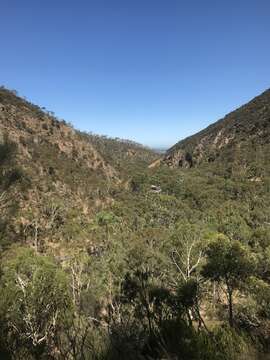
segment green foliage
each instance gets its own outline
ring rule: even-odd
[[[229,319],[230,325],[233,325],[233,297],[235,290],[242,289],[251,275],[255,273],[254,269],[256,265],[254,257],[249,252],[247,248],[238,241],[232,241],[223,235],[218,235],[216,239],[209,244],[206,250],[206,263],[203,268],[202,273],[204,277],[217,282],[220,284],[224,283],[226,288],[225,292],[228,300],[229,312]]]
[[[189,279],[188,281],[184,283],[178,288],[177,295],[177,299],[179,303],[187,309],[192,307],[196,304],[199,288],[198,282],[194,279]]]
[[[14,238],[14,230],[13,223],[14,217],[17,212],[17,202],[18,200],[15,196],[15,191],[20,187],[23,191],[23,183],[22,179],[23,177],[23,173],[20,167],[16,165],[17,145],[4,134],[0,141],[0,208],[1,212],[0,229],[0,250],[7,248],[10,244]],[[0,135],[1,138],[1,132]]]
[[[263,137],[248,139],[255,116],[246,111],[247,125],[241,112],[233,115],[233,127],[227,120],[225,135],[232,130],[236,140],[223,147],[214,148],[215,137],[204,137],[221,130],[222,122],[199,134],[199,140],[204,139],[202,162],[198,167],[201,147],[195,151],[198,138],[190,138],[183,143],[182,168],[148,167],[158,156],[155,152],[131,142],[78,132],[56,119],[52,113],[35,106],[4,89],[0,89],[1,117],[0,127],[11,128],[16,145],[4,136],[0,145],[0,192],[5,194],[1,209],[0,239],[1,250],[7,249],[12,241],[26,243],[24,248],[12,247],[2,254],[0,285],[0,357],[16,359],[133,359],[234,360],[246,355],[248,338],[267,349],[269,320],[270,248],[270,184],[269,147],[266,143],[268,127],[264,117],[258,127],[264,124]],[[226,313],[226,304],[229,309],[229,328]],[[29,249],[29,245],[34,245],[35,252]]]
[[[146,167],[153,161],[158,158],[158,154],[152,150],[135,142],[129,140],[125,140],[117,138],[110,138],[106,136],[102,136],[90,133],[88,134],[80,133],[80,137],[81,136],[91,142],[108,163],[114,166],[120,173],[123,178],[130,178],[130,174],[135,174],[139,177],[141,172],[144,172]]]
[[[269,283],[255,277],[252,277],[249,285],[250,287],[250,291],[253,296],[256,300],[257,306],[257,310],[259,313],[259,315],[264,317],[265,318],[270,319],[270,287]]]
[[[70,296],[67,285],[67,280],[65,274],[48,258],[40,256],[36,256],[32,250],[25,248],[12,248],[5,256],[2,263],[1,270],[2,274],[0,283],[1,291],[0,316],[7,332],[7,347],[12,351],[29,351],[30,355],[35,357],[40,356],[40,358],[48,351],[53,351],[54,339],[64,313],[70,305]]]
[[[249,346],[243,334],[239,333],[233,329],[226,327],[221,327],[214,330],[210,337],[205,331],[199,335],[198,342],[198,347],[200,350],[199,360],[203,360],[230,360],[247,359],[249,356]]]
[[[205,264],[202,272],[204,276],[215,281],[224,281],[231,288],[239,288],[244,281],[252,274],[255,263],[253,258],[246,247],[238,241],[232,241],[222,235],[218,235],[216,239],[209,244],[206,250],[206,264]]]

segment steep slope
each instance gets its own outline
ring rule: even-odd
[[[21,175],[18,187],[12,187],[6,192],[12,202],[17,204],[17,212],[13,222],[13,237],[27,242],[32,241],[35,236],[50,241],[57,241],[63,237],[72,239],[74,233],[83,231],[84,224],[88,223],[95,213],[113,203],[115,190],[119,191],[124,187],[128,178],[138,166],[145,166],[147,159],[154,159],[157,154],[136,144],[82,133],[75,130],[64,121],[60,121],[51,113],[17,96],[15,92],[0,87],[0,157],[5,156],[4,149],[14,148],[15,156],[12,161],[12,168],[18,169]],[[3,179],[11,167],[11,162],[7,163],[6,168],[1,168]]]
[[[126,179],[131,177],[132,173],[145,170],[148,164],[156,160],[160,155],[155,151],[142,145],[132,141],[128,140],[124,140],[117,138],[115,139],[104,136],[100,136],[92,134],[87,134],[91,142],[107,162],[113,165],[113,166],[119,173],[122,179]]]
[[[60,175],[60,168],[48,168],[44,158],[41,153],[48,152],[46,161],[47,160],[49,164],[49,153],[54,154],[60,161],[78,164],[91,172],[98,172],[106,178],[117,178],[117,173],[102,157],[89,141],[85,141],[74,129],[67,125],[64,121],[60,122],[54,117],[43,111],[38,107],[18,97],[14,93],[2,88],[0,91],[0,131],[2,135],[7,134],[9,138],[18,145],[19,151],[19,158],[25,165],[31,163],[37,173],[48,174],[54,173],[55,177],[63,179]],[[38,161],[33,162],[34,159]]]
[[[258,166],[263,167],[268,166],[269,157],[270,131],[270,91],[269,89],[251,101],[200,132],[179,142],[168,150],[164,158],[164,162],[168,165],[174,167],[185,167],[187,168],[200,165],[207,163],[223,163],[224,167],[230,167],[234,165],[240,165],[246,169],[246,173],[250,175],[256,175],[254,168]]]

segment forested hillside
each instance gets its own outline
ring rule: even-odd
[[[31,104],[5,89],[0,90],[0,126],[1,136],[0,155],[1,257],[0,280],[0,359],[88,359],[129,360],[146,359],[212,360],[268,359],[270,352],[270,196],[269,156],[269,116],[270,101],[268,92],[200,134],[177,145],[167,153],[165,161],[157,161],[159,166],[148,166],[159,158],[159,154],[132,142],[80,133],[47,111]],[[196,154],[199,145],[200,155]]]
[[[127,186],[128,174],[135,168],[139,170],[157,157],[156,153],[137,144],[130,142],[98,136],[77,131],[65,122],[56,118],[53,113],[37,106],[17,96],[15,92],[0,88],[0,135],[3,157],[7,167],[10,162],[16,171],[17,183],[16,197],[11,193],[12,201],[16,200],[17,208],[17,213],[14,219],[12,238],[16,237],[30,244],[33,240],[32,235],[33,227],[39,228],[39,247],[48,247],[54,238],[59,241],[63,236],[73,237],[73,231],[68,227],[73,227],[73,222],[80,224],[85,219],[90,217],[96,212],[114,201],[114,192]],[[46,222],[50,223],[58,218],[59,226],[66,235],[48,232]],[[3,244],[10,241],[10,233],[7,239],[2,240]],[[4,196],[10,195],[6,191]]]

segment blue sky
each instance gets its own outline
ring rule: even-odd
[[[2,0],[0,12],[0,84],[16,90],[32,101],[47,108],[73,124],[78,129],[130,139],[152,146],[169,146],[181,139],[201,129],[270,87],[270,0],[264,0],[185,0],[45,0]]]

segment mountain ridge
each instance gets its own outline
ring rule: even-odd
[[[170,148],[166,153],[163,159],[164,164],[174,167],[182,167],[187,168],[199,165],[203,163],[217,162],[220,157],[223,161],[222,152],[227,152],[226,156],[230,163],[234,162],[236,154],[241,152],[243,156],[247,146],[251,144],[267,148],[267,153],[269,148],[270,128],[270,89],[268,89],[260,95],[256,97],[246,104],[241,106],[221,119],[195,134],[180,141]]]

